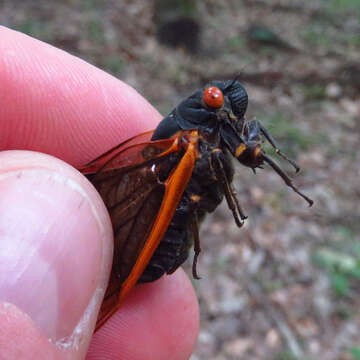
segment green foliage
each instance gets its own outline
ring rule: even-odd
[[[196,15],[197,11],[197,4],[196,0],[182,0],[180,3],[182,12],[185,14],[183,15],[192,16]]]
[[[360,11],[360,1],[358,0],[322,0],[325,4],[326,5],[326,9],[331,13],[338,14],[342,12],[359,11]]]
[[[360,360],[360,347],[356,346],[351,348],[350,347],[349,351],[355,360]]]
[[[250,44],[256,46],[257,50],[256,52],[258,56],[263,57],[275,57],[279,53],[279,49],[288,49],[292,47],[284,41],[271,29],[265,26],[261,25],[251,25],[247,31],[247,39]]]
[[[233,36],[227,40],[227,46],[229,50],[239,50],[243,48],[245,44],[245,41],[243,37],[241,36]]]
[[[326,94],[325,87],[319,84],[311,84],[313,85],[302,86],[301,89],[305,97],[305,100],[313,101],[314,100],[323,100],[326,96]]]
[[[300,358],[295,355],[289,350],[283,350],[276,354],[274,360],[315,360],[315,358],[311,357],[302,357]]]
[[[353,241],[355,237],[355,235],[354,230],[346,226],[338,225],[337,225],[333,227],[334,234],[340,239],[344,241]],[[356,252],[360,254],[360,249],[359,245],[360,245],[355,243],[355,248]]]
[[[263,46],[258,49],[258,54],[260,57],[273,58],[277,55],[279,54],[279,52],[277,48],[268,46]]]
[[[84,8],[83,9],[88,11],[91,10],[95,10],[102,6],[106,4],[106,0],[80,0],[82,1],[78,1],[78,5],[80,5]]]
[[[345,39],[347,43],[348,46],[360,47],[360,34],[358,33],[354,33],[356,34],[347,34],[346,39]]]
[[[87,31],[91,40],[98,43],[103,43],[105,39],[103,25],[99,18],[95,17],[94,17],[88,21],[87,26]]]
[[[360,35],[358,32],[348,31],[344,31],[340,32],[335,30],[331,23],[329,24],[321,20],[311,24],[301,32],[301,37],[308,45],[312,46],[319,47],[330,50],[332,49],[335,43],[339,46],[347,48],[350,47],[356,47],[360,46]]]
[[[104,58],[102,62],[102,67],[107,71],[111,73],[116,76],[120,74],[123,70],[125,66],[125,62],[122,57],[118,54],[113,54],[105,57]]]
[[[298,360],[298,357],[294,355],[291,351],[287,350],[285,350],[280,352],[275,356],[274,360]]]
[[[226,270],[228,265],[228,257],[226,256],[219,256],[216,261],[216,264],[217,270],[221,272]]]
[[[309,134],[304,133],[300,128],[294,126],[291,120],[285,117],[284,114],[276,112],[260,119],[264,125],[274,137],[281,146],[281,149],[294,158],[299,151],[304,151],[310,149],[314,144],[321,143],[325,141],[324,135],[315,133]],[[265,151],[274,156],[274,151],[270,145],[266,143],[265,146]]]
[[[13,28],[18,31],[22,32],[28,35],[42,40],[47,41],[51,38],[45,21],[40,20],[35,19],[37,18],[32,18],[28,20],[27,20],[22,23],[15,25]]]
[[[342,244],[342,250],[339,250],[327,247],[320,248],[314,255],[313,258],[314,263],[326,270],[328,274],[332,288],[337,296],[348,297],[352,295],[351,290],[351,282],[360,280],[360,246],[355,240],[353,232],[349,229],[342,226],[338,226],[334,228],[335,236],[340,236],[340,240]]]
[[[271,30],[269,28],[262,26],[255,26],[257,27],[253,27],[251,31],[247,33],[249,37],[252,40],[259,41],[267,44],[271,44],[279,40],[278,36]]]
[[[350,288],[348,280],[345,275],[335,271],[330,274],[330,277],[331,285],[335,293],[339,296],[349,296],[350,294]]]
[[[271,293],[284,288],[285,285],[283,281],[279,279],[270,280],[267,278],[263,278],[262,281],[262,286],[267,293]]]
[[[323,26],[319,24],[310,24],[302,33],[302,37],[304,41],[310,45],[330,48],[334,41],[334,39],[330,32],[326,30],[328,30],[326,26]]]
[[[166,0],[155,0],[155,13],[161,17],[165,15],[170,15],[178,17],[183,16],[196,17],[198,8],[196,0],[174,0],[170,1]]]

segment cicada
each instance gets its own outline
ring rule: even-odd
[[[224,198],[238,227],[242,226],[246,218],[232,185],[234,170],[232,158],[254,171],[267,163],[282,179],[285,183],[311,206],[314,202],[299,190],[285,172],[264,152],[263,143],[267,140],[278,155],[289,162],[298,173],[300,167],[281,151],[272,136],[258,120],[246,120],[245,115],[248,103],[248,94],[239,81],[235,80],[213,81],[181,102],[159,124],[155,130],[138,135],[113,148],[81,169],[101,195],[110,214],[114,232],[114,255],[111,276],[96,327],[101,326],[117,309],[135,284],[157,280],[165,274],[171,274],[187,259],[190,248],[194,246],[193,277],[198,278],[196,269],[197,259],[200,252],[199,225],[206,215],[214,211]]]

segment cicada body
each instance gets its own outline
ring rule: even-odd
[[[297,193],[311,206],[314,202],[301,192],[283,171],[265,152],[262,147],[263,142],[267,141],[274,147],[277,154],[288,161],[299,171],[299,167],[279,150],[274,139],[260,122],[256,120],[246,121],[245,115],[249,98],[244,87],[235,79],[231,81],[214,81],[185,99],[167,116],[161,121],[155,131],[142,134],[128,140],[99,157],[81,170],[94,185],[102,197],[110,213],[114,231],[114,257],[111,277],[99,317],[98,327],[109,318],[136,283],[153,281],[165,274],[171,274],[187,259],[190,247],[194,246],[193,277],[198,278],[196,268],[197,258],[200,252],[199,224],[206,214],[212,212],[225,199],[237,225],[241,228],[246,218],[233,189],[232,184],[234,170],[231,158],[236,158],[239,163],[253,170],[260,168],[266,163]]]

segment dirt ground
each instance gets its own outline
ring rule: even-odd
[[[198,342],[191,360],[214,359],[266,359],[287,360],[304,359],[341,360],[360,359],[360,238],[360,188],[360,2],[356,0],[271,0],[185,1],[164,10],[165,4],[134,0],[130,2],[110,0],[22,1],[2,0],[0,4],[0,20],[2,24],[20,30],[72,53],[111,73],[133,86],[164,114],[186,96],[212,79],[231,79],[238,73],[249,94],[248,119],[258,118],[278,141],[284,151],[298,161],[303,170],[295,176],[287,163],[280,162],[300,188],[316,202],[312,208],[285,186],[279,176],[269,169],[259,170],[256,175],[239,164],[234,182],[241,204],[249,218],[242,230],[236,227],[230,212],[224,204],[203,224],[201,234],[202,251],[197,269],[203,279],[194,282],[201,308],[201,329]],[[164,25],[175,27],[175,38],[170,37],[171,30],[162,32]],[[184,31],[190,22],[191,34]]]

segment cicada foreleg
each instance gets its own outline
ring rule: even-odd
[[[287,157],[279,148],[275,139],[261,123],[260,121],[256,120],[251,120],[246,123],[246,137],[248,141],[251,140],[259,140],[260,138],[260,134],[262,134],[274,149],[276,153],[277,154],[282,158],[291,164],[294,168],[296,172],[296,173],[300,171],[300,168],[297,163],[293,160]]]
[[[225,196],[228,206],[232,212],[236,223],[238,227],[243,227],[244,221],[247,217],[244,213],[237,199],[235,190],[233,189],[229,180],[227,177],[223,164],[223,160],[224,154],[220,149],[214,149],[211,155],[211,163],[217,179],[221,184],[223,188]]]

